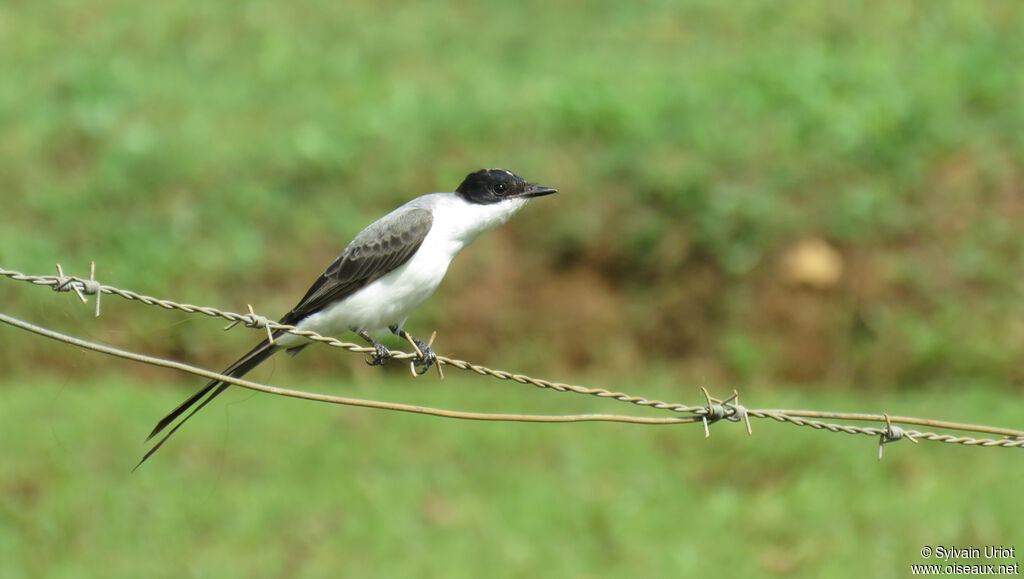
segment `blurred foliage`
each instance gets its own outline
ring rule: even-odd
[[[467,172],[483,166],[504,166],[564,193],[537,203],[461,256],[436,297],[409,322],[415,334],[440,329],[440,351],[488,363],[553,372],[659,363],[701,380],[799,381],[884,387],[975,379],[1024,384],[1024,302],[1022,298],[1024,191],[1024,11],[1018,2],[616,2],[434,3],[360,2],[138,3],[96,0],[0,3],[0,265],[32,273],[50,272],[55,261],[80,274],[96,259],[102,281],[163,297],[242,310],[247,302],[269,316],[285,311],[353,234],[379,215],[416,194],[453,188]],[[3,281],[4,310],[69,322],[72,330],[115,333],[138,348],[224,364],[253,336],[228,339],[156,316],[143,323],[135,307],[111,303],[98,323],[71,312],[72,304]],[[841,274],[834,283],[810,286],[786,275],[779,263],[806,239],[824,239],[836,252]],[[54,349],[6,335],[0,365],[23,369],[53,362]]]

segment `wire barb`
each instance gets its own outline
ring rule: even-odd
[[[428,338],[427,347],[433,349],[433,344],[438,334],[436,330],[433,330],[429,339]],[[441,363],[437,363],[433,365],[435,366],[440,380],[444,380],[444,375]]]
[[[711,397],[708,391],[705,387],[701,386],[700,388],[705,397],[707,404],[702,410],[702,421],[706,438],[710,438],[709,424],[716,422],[728,416],[728,412],[722,404],[720,400]]]
[[[264,316],[256,314],[251,304],[247,304],[248,312],[248,318],[245,323],[247,327],[249,327],[266,330],[268,341],[271,345],[275,345],[274,336],[270,326],[270,320]]]
[[[424,354],[408,332],[403,332],[403,335],[414,350],[418,359],[424,359]],[[410,366],[410,370],[414,378],[420,375],[416,371],[416,365],[415,358],[409,360]]]
[[[881,461],[883,454],[883,446],[889,443],[898,441],[906,438],[915,444],[919,444],[913,435],[900,427],[892,424],[890,416],[886,413],[882,413],[886,424],[886,428],[881,430],[880,433],[878,448],[878,460]]]
[[[738,422],[742,420],[745,424],[746,430],[748,435],[752,435],[752,430],[748,412],[746,408],[738,402],[738,391],[734,388],[732,396],[724,401],[723,404],[729,412],[727,419],[734,422]]]
[[[102,294],[102,286],[95,278],[96,265],[94,260],[90,262],[90,275],[89,279],[84,279],[73,276],[68,276],[64,274],[61,264],[57,263],[56,267],[58,275],[53,278],[54,282],[52,286],[53,291],[59,292],[74,291],[84,305],[88,303],[87,295],[95,295],[95,317],[99,317],[101,309],[100,298]]]

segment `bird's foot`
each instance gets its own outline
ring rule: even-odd
[[[414,346],[417,352],[417,356],[411,359],[413,373],[416,375],[424,375],[437,361],[437,356],[428,343],[406,333],[406,337]]]
[[[385,346],[379,343],[373,344],[375,350],[366,361],[367,364],[371,366],[382,366],[392,359],[393,355],[391,351]]]
[[[371,366],[381,366],[385,364],[394,357],[392,353],[386,346],[375,340],[364,331],[357,331],[356,333],[370,344],[375,350],[365,362]]]

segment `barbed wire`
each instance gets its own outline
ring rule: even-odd
[[[593,396],[683,415],[662,418],[613,414],[546,415],[467,412],[388,402],[325,395],[281,388],[236,378],[182,363],[102,345],[28,323],[0,312],[0,321],[26,331],[109,355],[182,371],[267,393],[324,402],[461,419],[542,422],[610,421],[652,425],[703,423],[706,437],[710,435],[709,425],[722,420],[745,423],[748,434],[752,433],[750,418],[770,419],[781,423],[808,427],[821,431],[879,437],[878,458],[882,457],[882,445],[906,439],[916,444],[921,440],[984,447],[1024,448],[1024,431],[1006,428],[883,414],[850,413],[807,410],[749,409],[739,403],[737,392],[725,399],[714,398],[702,387],[705,404],[697,406],[654,400],[605,389],[573,385],[490,368],[462,360],[441,356],[437,357],[438,366],[445,365],[506,381],[562,392]],[[371,354],[376,349],[275,322],[254,312],[251,304],[246,315],[207,306],[200,306],[163,299],[100,283],[95,278],[94,262],[88,279],[65,275],[58,263],[58,275],[30,275],[0,267],[0,276],[40,286],[47,286],[58,292],[74,291],[84,303],[89,295],[95,295],[95,316],[100,314],[100,295],[107,294],[165,309],[196,313],[229,321],[228,329],[239,323],[269,332],[278,330],[354,353]],[[980,438],[906,429],[893,423],[901,423],[940,429],[993,434],[1004,438]],[[885,427],[868,427],[828,422],[816,419],[881,422]],[[411,361],[417,354],[393,350],[394,359]]]

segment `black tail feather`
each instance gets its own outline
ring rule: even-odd
[[[138,468],[166,442],[184,423],[229,386],[229,383],[215,382],[201,391],[201,393],[208,392],[211,386],[217,384],[221,384],[213,393],[192,410],[184,419],[179,422],[172,428],[151,448],[145,454],[139,462],[132,470],[132,473]]]
[[[153,438],[166,428],[171,423],[192,406],[200,399],[211,391],[216,385],[221,383],[218,381],[211,381],[199,391],[184,401],[177,407],[159,421],[153,430],[146,439],[146,443]],[[228,374],[225,370],[224,374]]]
[[[212,400],[228,388],[229,383],[213,380],[183,402],[159,421],[146,440],[150,440],[159,434],[183,414],[201,400],[203,400],[179,422],[145,454],[133,471],[136,469],[161,447],[185,422]],[[239,379],[268,358],[280,348],[271,344],[268,340],[264,340],[249,352],[221,373]]]

